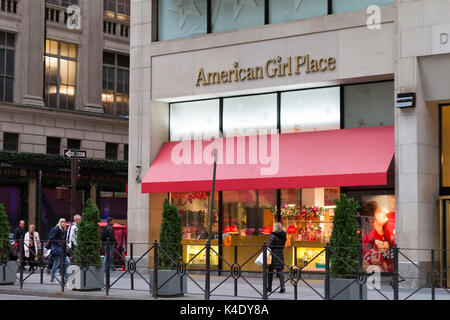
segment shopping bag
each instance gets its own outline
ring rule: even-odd
[[[255,261],[255,264],[259,266],[263,266],[264,264],[263,256],[264,252],[261,252],[260,254]],[[267,249],[267,264],[268,266],[271,265],[272,261],[272,255],[269,249]]]

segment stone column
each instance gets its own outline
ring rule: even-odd
[[[81,44],[79,52],[79,81],[78,86],[80,89],[80,100],[77,104],[77,109],[97,113],[103,113],[103,109],[101,101],[102,87],[102,75],[103,39],[103,1],[81,0],[80,5],[82,9],[82,20],[81,25],[82,31]]]
[[[43,95],[43,70],[44,62],[43,58],[44,54],[44,23],[45,19],[44,8],[44,0],[35,0],[33,1],[21,1],[20,5],[22,9],[22,14],[21,27],[17,39],[17,65],[16,70],[20,70],[18,75],[18,79],[22,79],[18,84],[16,80],[16,89],[20,93],[15,95],[18,103],[23,103],[24,105],[39,106],[44,106]]]
[[[90,196],[89,194],[90,199],[94,202],[92,203],[96,203],[97,197],[97,190],[96,185],[95,183],[91,183],[90,186]]]
[[[396,38],[398,46],[398,53],[395,80],[395,94],[412,92],[416,93],[416,108],[395,109],[396,153],[396,235],[397,243],[400,248],[429,249],[439,248],[439,210],[438,206],[439,188],[439,133],[438,104],[426,100],[425,83],[418,62],[421,57],[431,55],[432,51],[431,41],[417,41],[417,39],[431,39],[431,26],[437,18],[430,13],[445,13],[444,3],[418,0],[398,3],[397,32]],[[401,276],[417,279],[406,281],[401,285],[417,287],[426,281],[424,274],[414,265],[405,259],[401,258],[399,267]],[[409,259],[425,270],[430,271],[430,250],[412,250],[400,249]]]

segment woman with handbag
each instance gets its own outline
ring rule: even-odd
[[[31,224],[30,226],[29,224],[29,231],[25,234],[24,239],[24,254],[29,264],[29,272],[32,272],[35,268],[35,259],[38,255],[38,251],[40,246],[40,240],[39,235],[37,231],[35,231],[35,225]]]
[[[281,222],[275,222],[273,229],[274,231],[270,234],[269,247],[272,257],[272,262],[268,268],[268,286],[267,291],[272,293],[272,286],[274,270],[276,272],[280,281],[280,293],[285,293],[285,285],[283,271],[285,265],[284,260],[283,252],[287,238],[286,233],[283,229]]]

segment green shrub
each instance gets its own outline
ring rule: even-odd
[[[101,245],[99,227],[98,222],[100,222],[100,214],[97,206],[91,199],[87,199],[86,206],[78,226],[77,245],[75,249],[74,261],[76,265],[81,266],[83,257],[87,258],[86,262],[91,266],[101,266],[102,262],[101,261],[100,251]]]
[[[361,245],[358,234],[359,225],[358,227],[357,217],[360,207],[360,203],[352,198],[348,198],[346,194],[342,194],[340,200],[336,199],[335,201],[336,207],[333,223],[333,230],[329,245],[332,253],[330,256],[330,266],[331,276],[334,278],[350,278],[354,277],[356,272],[360,269],[360,255]]]
[[[10,258],[9,257],[9,253],[10,255],[11,248],[9,240],[10,231],[10,227],[7,215],[6,214],[4,206],[1,202],[0,205],[0,257],[2,256]]]
[[[165,199],[163,205],[162,222],[159,240],[160,242],[160,249],[158,252],[158,268],[168,270],[177,268],[176,266],[180,259],[180,255],[182,235],[182,222],[181,217],[178,213],[177,207],[171,204],[168,199]]]

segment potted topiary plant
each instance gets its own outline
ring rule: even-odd
[[[85,291],[102,290],[104,281],[104,270],[100,254],[101,245],[99,228],[100,216],[99,210],[96,204],[90,199],[88,199],[81,219],[78,226],[77,243],[74,252],[73,258],[75,265],[70,266],[69,271],[70,278],[68,280],[68,285],[70,289]]]
[[[158,270],[157,274],[158,282],[158,296],[182,296],[187,290],[187,281],[186,276],[182,276],[176,275],[178,263],[180,260],[180,255],[182,235],[182,222],[177,207],[171,204],[168,199],[164,199],[162,221],[159,240],[158,261]],[[151,292],[153,293],[153,283],[154,271],[150,271]]]
[[[360,285],[355,280],[361,269],[361,263],[360,259],[361,249],[361,243],[359,239],[357,218],[360,207],[359,202],[352,198],[349,198],[346,194],[342,194],[340,199],[335,199],[336,208],[333,223],[333,229],[329,244],[330,251],[330,298],[337,300],[360,300]],[[362,298],[367,300],[367,286],[364,282],[363,287]]]
[[[5,209],[2,203],[0,203],[0,285],[14,284],[16,280],[17,261],[9,261],[11,249],[9,237],[10,233],[10,227],[7,215],[6,214]]]

